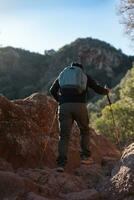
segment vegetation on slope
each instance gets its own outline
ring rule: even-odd
[[[95,129],[100,132],[109,137],[114,141],[117,140],[115,136],[117,132],[118,131],[120,143],[122,145],[131,143],[134,139],[134,66],[132,69],[128,71],[128,72],[117,88],[119,92],[119,99],[112,104],[112,108],[116,124],[116,127],[115,127],[110,109],[108,105],[102,109],[101,113],[95,114],[95,112],[93,113],[92,118],[92,124]]]

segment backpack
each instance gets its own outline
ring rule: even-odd
[[[87,77],[86,75],[80,67],[70,66],[71,67],[66,67],[60,74],[58,80],[59,80],[59,84],[62,90],[63,89],[70,89],[70,88],[74,89],[80,94],[84,91],[86,90],[87,84]]]

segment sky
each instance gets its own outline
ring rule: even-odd
[[[44,50],[53,49],[57,50],[63,46],[72,42],[78,38],[83,38],[90,37],[102,40],[109,43],[118,49],[121,49],[124,53],[129,55],[133,55],[133,50],[131,46],[131,42],[124,33],[123,27],[120,23],[120,17],[117,13],[117,8],[120,0],[0,0],[0,45],[3,47],[7,46],[11,46],[21,48],[35,52],[44,53]]]

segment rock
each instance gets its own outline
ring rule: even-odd
[[[43,94],[37,93],[23,100],[10,101],[6,98],[0,95],[0,200],[47,200],[51,199],[56,200],[72,199],[81,200],[126,200],[130,200],[134,199],[134,151],[134,143],[129,146],[123,153],[120,161],[116,165],[113,171],[112,169],[114,164],[120,156],[119,152],[113,144],[105,137],[101,135],[97,135],[94,130],[90,128],[91,136],[90,148],[95,164],[88,166],[80,165],[80,159],[79,152],[80,148],[79,131],[75,124],[72,130],[71,139],[69,149],[69,160],[64,173],[58,173],[55,169],[56,165],[55,161],[57,156],[58,128],[57,118],[55,118],[53,126],[52,123],[57,105],[52,99]],[[110,170],[107,178],[104,173],[104,172],[106,165]]]
[[[102,192],[104,197],[109,199],[110,200],[133,200],[134,198],[134,143],[133,143],[125,149],[120,160],[118,164],[113,171],[112,176],[112,178],[104,183],[101,189]]]
[[[29,192],[25,198],[25,200],[50,200],[48,198],[42,197],[38,195],[34,194],[36,193],[30,192],[30,194]]]
[[[64,198],[64,200],[99,200],[100,198],[99,197],[99,193],[94,189],[91,190],[87,189],[88,190],[84,190],[81,192],[76,192],[70,193],[66,195],[61,195],[62,198]]]
[[[25,176],[19,175],[19,173],[7,172],[0,171],[0,199],[3,200],[41,200],[48,200],[50,199],[46,197],[45,198],[44,193],[46,193],[45,189],[34,180],[34,177],[37,176],[33,173],[32,172],[33,180],[30,180],[29,173],[28,175],[29,171],[25,172]],[[45,192],[43,192],[44,190]]]
[[[103,171],[103,172],[105,175],[106,176],[110,176],[111,178],[112,171],[117,162],[117,160],[113,157],[114,158],[110,157],[103,157],[101,167],[102,165]]]
[[[73,174],[63,173],[59,173],[55,170],[54,169],[50,169],[46,167],[47,168],[41,169],[36,168],[34,169],[19,169],[15,172],[10,172],[0,171],[0,199],[17,200],[17,199],[22,200],[50,200],[48,199],[59,200],[70,199],[87,200],[91,199],[92,200],[99,200],[99,193],[94,189],[89,189],[87,184],[84,180],[84,177]]]
[[[0,96],[0,110],[1,108],[0,117],[0,142],[1,140],[0,149],[0,157],[8,161],[6,162],[12,163],[14,168],[23,167],[34,167],[38,166],[39,168],[41,158],[44,153],[43,151],[44,145],[44,141],[46,138],[44,132],[42,135],[42,127],[39,126],[38,123],[33,120],[29,114],[29,112],[27,109],[23,109],[20,105],[15,104],[14,102],[10,102],[6,97]],[[49,152],[49,156],[53,159],[52,160],[48,159],[51,161],[45,161],[49,164],[54,163],[54,157],[52,152]],[[50,108],[47,104],[47,108],[50,112]],[[32,105],[27,104],[26,108]],[[46,113],[45,109],[44,111],[43,110],[44,114]],[[39,101],[39,103],[37,108],[37,110],[40,103]],[[47,127],[47,123],[46,121],[46,125]]]
[[[5,160],[1,158],[0,159],[0,171],[13,171],[13,168],[11,163],[9,163]]]
[[[0,171],[0,199],[2,199],[2,200],[7,198],[8,199],[12,199],[18,196],[21,196],[27,193],[31,190],[34,192],[38,193],[38,189],[37,185],[34,184],[34,183],[27,179],[23,178],[22,178],[16,174],[11,172],[6,172]]]
[[[13,196],[18,194],[18,193],[24,189],[21,189],[25,186],[24,185],[20,178],[16,177],[13,173],[5,172],[0,172],[0,196],[1,200],[3,198],[7,198],[11,195],[13,195]]]
[[[46,196],[48,196],[52,198],[55,194],[55,196],[59,196],[60,193],[67,194],[65,193],[77,192],[82,191],[82,190],[87,188],[87,187],[83,180],[79,177],[72,174],[64,173],[60,173],[58,172],[54,169],[45,168],[43,169],[36,169],[22,170],[18,171],[19,176],[24,177],[22,178],[27,178],[36,184],[40,185],[41,186],[40,189],[41,193],[42,193]]]
[[[55,113],[57,106],[56,102],[51,99],[44,94],[36,93],[25,99],[10,101],[6,98],[4,96],[0,96],[0,142],[1,140],[0,149],[0,157],[11,163],[14,168],[25,167],[25,168],[30,167],[34,168],[47,166],[52,168],[56,166],[57,149],[57,145],[59,136],[58,129],[58,123],[57,116]],[[107,139],[101,135],[97,135],[93,129],[89,129],[91,130],[91,148],[92,156],[97,164],[101,164],[103,157],[109,157],[113,158],[117,160],[119,157],[119,152],[113,144]],[[79,153],[80,147],[79,142],[80,144],[79,131],[75,124],[72,131],[70,144],[69,149],[69,161],[67,167],[67,171],[72,171],[80,165],[80,158]]]
[[[35,93],[30,96],[26,98],[25,99],[12,101],[15,105],[19,105],[27,114],[28,117],[35,123],[40,127],[42,133],[46,134],[50,133],[50,128],[52,124],[53,118],[55,114],[55,110],[57,113],[57,104],[53,99],[49,97],[44,94],[40,93]],[[58,132],[57,119],[57,117],[51,131],[53,134]],[[57,137],[57,134],[56,135]]]
[[[101,184],[104,180],[104,176],[102,168],[101,169],[100,165],[97,165],[96,164],[89,166],[83,165],[76,169],[75,171],[75,175],[79,177],[81,177],[82,180],[86,183],[87,187],[91,189],[91,188],[95,188],[98,183],[101,182]]]

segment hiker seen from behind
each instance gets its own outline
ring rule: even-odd
[[[109,93],[110,89],[101,86],[94,80],[88,75],[84,72],[83,66],[79,63],[73,63],[69,66],[65,67],[65,68],[59,75],[52,85],[50,89],[50,93],[59,104],[58,111],[59,122],[60,134],[58,146],[58,153],[57,164],[58,166],[57,171],[63,172],[66,164],[67,164],[67,157],[69,142],[71,131],[72,126],[74,121],[76,122],[80,130],[80,141],[81,149],[80,153],[81,161],[82,164],[91,164],[94,162],[93,161],[89,147],[90,147],[90,135],[91,135],[89,127],[89,120],[87,108],[86,104],[87,97],[86,99],[88,87],[89,88],[93,89],[96,93],[104,95],[106,95]]]

